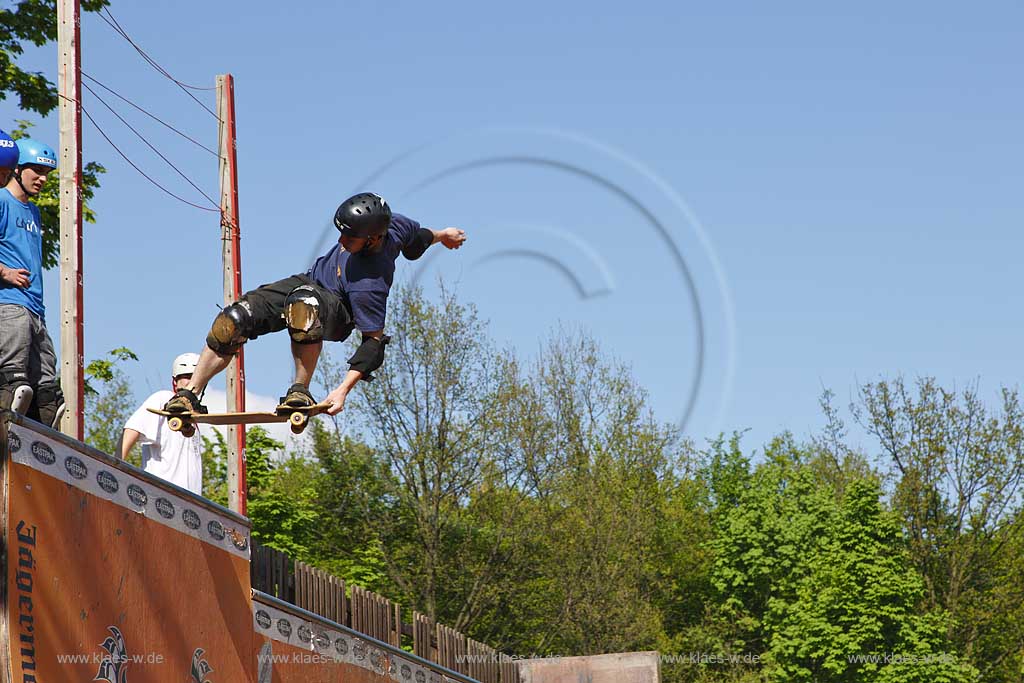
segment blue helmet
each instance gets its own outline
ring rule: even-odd
[[[19,148],[15,141],[5,132],[0,129],[0,168],[15,168],[19,162]]]
[[[53,149],[46,145],[33,139],[27,138],[23,138],[16,144],[20,152],[17,166],[32,165],[46,166],[54,169],[57,168],[57,157]]]

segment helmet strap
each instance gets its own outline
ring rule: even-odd
[[[29,197],[34,197],[39,193],[34,193],[30,191],[26,187],[23,183],[21,177],[22,167],[18,166],[13,173],[13,177],[16,179],[17,183],[25,194]]]

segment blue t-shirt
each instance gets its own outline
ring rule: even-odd
[[[340,243],[335,245],[323,256],[317,259],[307,274],[323,287],[332,291],[348,301],[356,328],[365,333],[384,330],[387,298],[393,282],[396,260],[402,249],[412,241],[420,228],[420,223],[399,214],[394,213],[382,247],[374,253],[369,253],[364,250],[352,254],[342,249]]]
[[[29,270],[30,285],[26,290],[0,281],[0,303],[21,305],[43,319],[44,315],[42,265],[42,231],[39,210],[34,204],[20,202],[4,187],[0,192],[0,263],[9,268]]]

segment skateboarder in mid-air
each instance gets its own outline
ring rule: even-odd
[[[411,261],[419,258],[432,244],[440,243],[449,249],[458,249],[466,240],[465,232],[454,227],[436,231],[421,227],[416,221],[392,212],[381,196],[362,192],[344,201],[338,208],[333,222],[341,234],[338,242],[306,272],[258,287],[221,311],[214,320],[191,381],[164,405],[165,411],[182,414],[207,412],[200,399],[210,379],[224,369],[246,341],[287,328],[292,341],[291,348],[295,364],[294,382],[281,400],[280,410],[317,405],[308,390],[324,341],[345,341],[355,328],[362,334],[362,343],[348,361],[349,369],[341,384],[329,393],[325,402],[331,405],[326,412],[332,416],[343,410],[347,394],[360,379],[370,381],[372,372],[382,365],[388,340],[384,330],[387,301],[399,253]]]

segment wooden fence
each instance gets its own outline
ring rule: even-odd
[[[519,683],[518,669],[513,660],[445,625],[435,623],[425,615],[412,610],[412,623],[404,623],[401,606],[373,592],[354,585],[348,585],[341,579],[301,562],[293,561],[282,552],[252,543],[251,576],[252,587],[378,640],[411,650],[416,655],[484,683]]]

